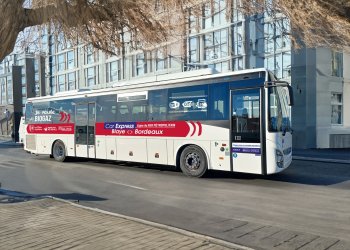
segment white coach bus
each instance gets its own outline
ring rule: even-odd
[[[147,78],[141,81],[126,82],[107,89],[64,92],[51,96],[27,99],[25,116],[26,130],[24,145],[25,150],[35,154],[49,154],[58,161],[63,161],[68,157],[83,157],[87,158],[169,165],[180,167],[184,174],[195,177],[200,177],[208,170],[217,170],[261,174],[265,175],[280,172],[288,167],[292,160],[292,136],[290,107],[293,103],[292,89],[287,82],[277,81],[271,73],[264,69],[258,69],[224,73],[214,73],[210,69]]]

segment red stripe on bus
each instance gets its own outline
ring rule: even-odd
[[[199,128],[198,135],[199,136],[201,136],[202,132],[202,126],[200,122],[197,122]]]
[[[123,136],[141,136],[164,137],[187,137],[190,131],[190,128],[187,122],[183,121],[166,122],[160,121],[162,122],[135,122],[136,125],[135,128],[124,128],[118,127],[118,122],[115,122],[115,127],[109,125],[112,123],[108,123],[109,127],[105,129],[105,123],[101,122],[96,124],[96,135],[100,135]],[[123,124],[122,122],[119,124]]]
[[[191,137],[195,134],[196,130],[196,126],[194,122],[190,121],[190,122],[193,127],[193,131],[191,135]]]

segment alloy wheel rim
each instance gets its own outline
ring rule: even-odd
[[[201,164],[200,156],[196,153],[193,152],[187,155],[185,160],[185,164],[188,169],[192,171],[198,170]]]
[[[55,155],[58,157],[62,157],[63,155],[63,147],[59,145],[55,147]]]

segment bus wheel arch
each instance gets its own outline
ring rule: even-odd
[[[182,172],[186,175],[192,177],[201,177],[206,173],[209,168],[209,162],[208,155],[203,148],[195,144],[186,144],[181,146],[177,152],[176,159],[176,165],[177,169],[181,169]]]
[[[52,159],[53,157],[56,161],[63,162],[66,160],[67,154],[67,150],[65,145],[63,141],[58,139],[54,141],[52,145],[51,151]]]

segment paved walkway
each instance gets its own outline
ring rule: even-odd
[[[71,203],[49,198],[16,203],[5,203],[9,197],[3,196],[0,203],[0,249],[7,249],[100,249],[195,249],[201,250],[250,249],[222,241],[209,237],[203,236],[182,230],[144,221],[117,215],[83,207]]]
[[[337,239],[318,236],[306,233],[292,231],[272,226],[267,226],[235,220],[227,220],[225,225],[220,224],[220,233],[224,228],[239,245],[225,241],[172,227],[82,206],[78,204],[51,198],[34,199],[27,196],[11,196],[0,192],[0,250],[21,249],[117,249],[185,249],[208,250],[241,249],[248,250],[252,249],[241,245],[247,245],[254,246],[254,249],[299,250],[350,250],[350,242]],[[222,237],[221,233],[217,237]]]

